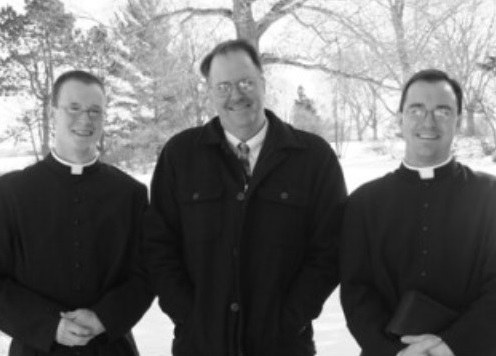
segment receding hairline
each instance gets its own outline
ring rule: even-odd
[[[263,74],[263,70],[256,65],[253,61],[250,55],[245,51],[241,49],[234,49],[229,51],[221,53],[217,53],[216,55],[212,57],[209,68],[209,74],[207,78],[206,77],[207,81],[210,77],[210,75],[212,70],[213,64],[215,60],[223,57],[224,58],[230,57],[230,56],[239,54],[246,58],[248,62],[252,64],[256,71]]]
[[[211,50],[205,57],[202,61],[200,65],[200,71],[205,79],[209,80],[208,79],[210,75],[211,64],[214,58],[220,55],[226,56],[230,53],[240,52],[244,52],[248,56],[255,67],[257,67],[260,72],[263,73],[262,62],[259,54],[257,50],[251,43],[244,39],[237,39],[235,40],[230,40],[220,43]]]

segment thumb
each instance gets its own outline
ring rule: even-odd
[[[401,341],[406,344],[410,344],[410,347],[417,352],[424,352],[432,347],[436,346],[442,342],[441,338],[433,335],[423,335],[419,336],[406,336],[401,338]]]
[[[401,340],[403,343],[408,344],[423,342],[429,340],[435,341],[439,341],[441,340],[438,336],[431,334],[423,334],[421,335],[407,335],[402,337]]]
[[[69,312],[61,312],[60,315],[62,318],[70,320],[75,320],[77,317],[77,315],[75,311],[71,311]]]

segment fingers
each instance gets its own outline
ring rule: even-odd
[[[437,345],[430,349],[429,350],[429,356],[455,356],[453,352],[446,343],[442,342],[441,343]]]
[[[63,312],[60,313],[61,317],[69,320],[73,320],[77,319],[78,315],[78,311],[76,310],[77,311]]]
[[[411,335],[403,336],[401,339],[402,342],[406,344],[410,344],[427,342],[431,342],[435,344],[442,342],[442,339],[435,335],[431,334],[424,334],[420,335]]]
[[[432,348],[442,343],[442,339],[435,335],[427,334],[422,335],[411,335],[402,337],[401,340],[404,343],[410,345],[400,352],[399,355],[404,356],[424,355],[428,355],[428,351]]]
[[[83,326],[79,325],[68,319],[61,318],[57,330],[56,337],[56,341],[60,344],[67,346],[83,346],[87,344],[94,336],[92,332],[87,328]]]
[[[78,309],[73,311],[67,312],[62,312],[61,317],[65,319],[70,320],[90,330],[95,335],[97,335],[104,332],[106,330],[96,314],[92,310],[88,309]]]

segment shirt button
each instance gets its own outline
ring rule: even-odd
[[[428,253],[428,251],[427,250],[423,250],[422,253],[423,255],[427,255]]]
[[[424,203],[423,207],[425,208],[429,208],[429,203]]]
[[[284,200],[288,199],[289,195],[287,192],[282,192],[280,196],[282,200]]]
[[[79,248],[81,246],[81,242],[79,241],[74,241],[73,245],[75,246],[73,247]]]
[[[235,258],[237,258],[239,256],[239,252],[238,248],[233,248],[232,253]]]
[[[427,226],[423,226],[422,229],[424,232],[428,231],[428,227]]]
[[[243,201],[245,198],[245,194],[243,192],[239,192],[238,194],[237,192],[236,199],[239,201]]]
[[[240,308],[238,303],[235,302],[231,304],[230,307],[231,311],[234,312],[238,312]]]
[[[80,225],[80,220],[78,219],[74,219],[73,221],[73,225],[76,226]]]
[[[74,266],[76,269],[80,269],[82,267],[81,263],[78,262],[74,264]]]
[[[194,194],[193,192],[192,199],[194,200],[198,200],[200,196],[201,195],[197,192],[195,192]]]
[[[420,276],[425,278],[427,275],[428,274],[424,271],[422,271],[420,275],[422,275]]]

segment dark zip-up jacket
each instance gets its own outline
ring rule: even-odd
[[[318,316],[326,299],[338,283],[337,256],[337,238],[346,190],[341,168],[330,146],[318,136],[294,129],[267,110],[269,129],[263,146],[246,191],[241,165],[227,144],[219,119],[215,118],[203,127],[187,130],[172,138],[163,149],[153,176],[151,188],[151,209],[147,226],[147,257],[151,278],[158,294],[160,305],[176,324],[173,354],[179,356],[269,356],[314,355],[312,320]]]

